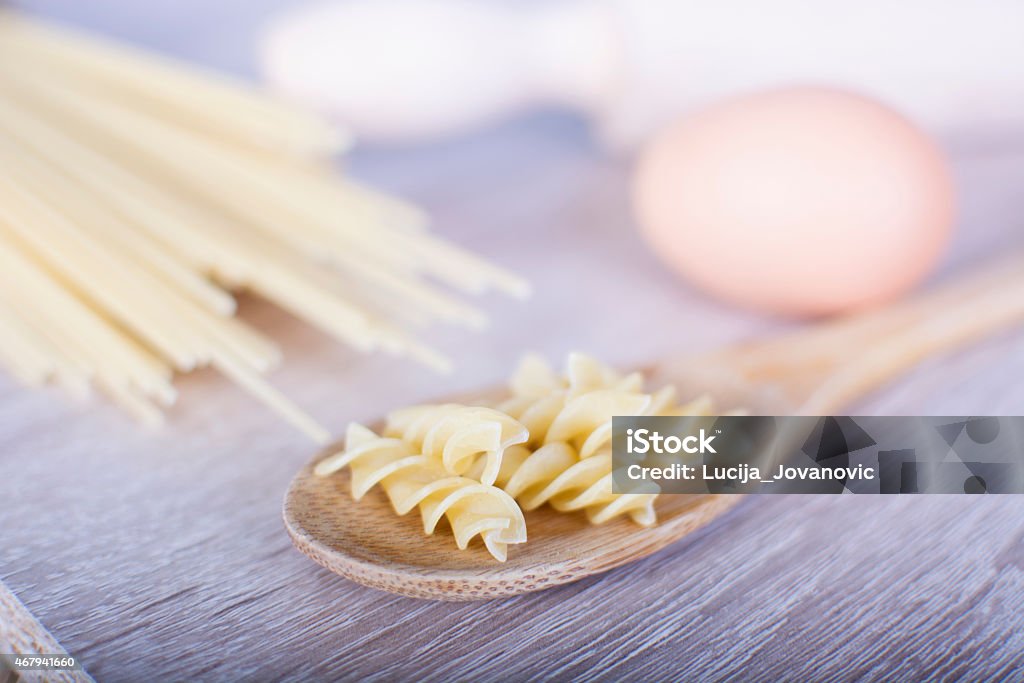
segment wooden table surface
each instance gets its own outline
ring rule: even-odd
[[[693,537],[631,566],[560,588],[498,602],[456,604],[424,602],[369,590],[327,572],[291,548],[280,518],[281,499],[290,477],[313,453],[310,444],[221,377],[206,372],[181,379],[182,399],[162,433],[145,433],[108,406],[72,406],[55,392],[29,393],[0,376],[0,578],[97,680],[515,679],[529,673],[556,680],[642,678],[837,680],[1024,680],[1024,497],[752,497]],[[400,405],[499,381],[526,349],[557,358],[581,348],[623,365],[701,349],[773,328],[773,323],[708,302],[667,274],[637,240],[628,211],[628,164],[592,148],[582,124],[553,113],[519,120],[456,142],[403,151],[357,152],[350,166],[359,176],[417,201],[434,212],[439,232],[529,276],[537,291],[529,305],[488,297],[494,325],[482,336],[434,329],[428,339],[460,356],[458,372],[443,378],[405,363],[351,353],[258,301],[244,301],[244,316],[282,341],[287,360],[273,381],[334,430]],[[204,15],[195,3],[152,3],[162,17],[143,16],[150,3],[76,3],[22,2],[30,8],[218,66],[245,72],[253,27],[273,2],[226,3]],[[855,407],[859,414],[1024,414],[1024,331],[1017,331],[951,358],[937,359]],[[966,144],[954,153],[964,203],[960,232],[944,275],[1024,241],[1024,156],[995,156]]]

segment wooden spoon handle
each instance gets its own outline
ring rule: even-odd
[[[747,351],[751,360],[794,351],[803,358],[816,355],[834,359],[833,346],[854,343],[874,344],[883,336],[897,333],[913,325],[943,314],[952,309],[968,309],[979,299],[1005,288],[1019,287],[1024,278],[1024,253],[1019,253],[970,274],[939,285],[930,290],[884,307],[850,315],[752,345]]]
[[[867,311],[764,340],[741,344],[698,358],[671,364],[676,367],[700,368],[702,373],[731,377],[734,383],[773,389],[775,402],[758,408],[761,412],[828,415],[934,354],[948,351],[1024,322],[1024,253],[1020,253],[974,273],[887,307]]]
[[[826,414],[839,408],[881,385],[930,356],[951,351],[1007,329],[1024,324],[1024,259],[1016,258],[1015,268],[999,269],[996,277],[985,277],[985,287],[979,290],[975,279],[966,280],[962,285],[945,289],[939,297],[924,298],[905,312],[910,320],[903,322],[897,321],[874,340],[853,334],[836,345],[833,351],[834,370],[800,407],[800,412],[807,414]]]

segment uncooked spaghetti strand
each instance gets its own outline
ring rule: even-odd
[[[355,241],[375,238],[377,231],[398,236],[423,233],[428,221],[423,212],[395,199],[369,189],[322,166],[285,165],[272,163],[265,159],[253,159],[241,157],[230,150],[221,150],[216,162],[234,170],[249,183],[269,188],[273,195],[286,188],[281,200],[302,210],[312,224],[328,232]],[[179,136],[181,132],[165,128],[159,135]],[[400,251],[389,256],[406,263],[407,257]],[[367,236],[365,228],[370,225],[375,227],[374,233]],[[173,151],[183,152],[184,146]]]
[[[529,294],[529,287],[523,279],[433,235],[429,231],[377,230],[373,235],[375,249],[401,256],[403,264],[415,272],[427,273],[448,285],[467,292],[479,293],[492,288],[520,298]],[[296,210],[305,212],[308,222],[323,226],[324,233],[339,236],[350,242],[364,239],[365,233],[358,221],[344,219],[341,203],[351,181],[345,181],[315,173],[303,173],[296,168],[276,169],[261,169],[259,176],[270,178],[277,174],[277,185],[290,188],[291,196],[303,198]],[[250,171],[255,164],[249,164]]]
[[[87,346],[77,343],[74,336],[54,325],[42,315],[40,309],[30,310],[21,305],[18,312],[51,346],[51,352],[56,357],[65,359],[68,367],[73,368],[73,372],[66,372],[62,382],[67,386],[70,379],[73,394],[78,392],[83,399],[89,396],[94,386],[112,398],[131,414],[148,424],[160,423],[160,411],[138,392],[138,386],[122,372],[114,358],[96,359]]]
[[[229,355],[216,354],[212,361],[213,366],[271,408],[286,420],[319,444],[326,444],[330,439],[330,432],[276,390],[258,374]]]
[[[41,386],[52,376],[55,370],[55,362],[52,353],[47,353],[43,347],[43,343],[38,341],[35,332],[29,329],[7,305],[4,301],[0,300],[0,355],[13,375],[28,386],[36,387]]]
[[[274,258],[253,248],[255,244],[248,244],[248,262],[254,266],[252,277],[243,280],[244,284],[253,291],[294,313],[322,331],[359,349],[367,351],[380,349],[394,353],[406,352],[410,357],[445,373],[451,368],[451,362],[447,357],[413,339],[408,335],[346,302],[335,292],[336,284],[327,274],[314,267],[293,263],[291,267],[281,267],[285,255],[279,254]]]
[[[208,201],[225,206],[260,228],[309,251],[319,247],[324,236],[323,223],[338,224],[338,206],[325,206],[309,202],[295,176],[284,172],[272,173],[266,168],[261,169],[251,160],[240,158],[197,138],[186,131],[167,126],[106,102],[74,97],[67,92],[29,82],[15,74],[9,74],[14,86],[30,91],[58,109],[66,122],[89,127],[89,144],[101,144],[103,138],[118,145],[116,152],[121,155],[135,154],[140,169],[163,169],[163,182],[170,180],[188,187],[190,192],[205,196]],[[373,233],[363,229],[346,232],[347,247],[360,249],[363,257],[400,267],[409,260],[403,251],[386,248]]]
[[[16,296],[11,289],[5,287],[0,296],[14,313],[27,325],[36,331],[39,337],[45,340],[51,354],[62,359],[66,364],[65,369],[80,379],[83,384],[90,384],[97,371],[96,366],[89,361],[87,352],[79,345],[69,344],[62,330],[46,323],[44,310],[35,305],[34,294],[30,292],[27,296]]]
[[[13,301],[8,298],[6,302],[8,313],[15,307],[21,322],[29,326],[32,330],[21,329],[22,338],[27,338],[34,333],[34,344],[50,357],[53,369],[53,378],[71,394],[79,398],[87,398],[93,385],[111,398],[124,409],[141,421],[148,424],[159,424],[163,416],[156,407],[140,394],[130,379],[117,372],[116,362],[109,358],[105,362],[97,363],[90,356],[88,347],[75,344],[73,338],[61,334],[58,329],[43,318],[44,309],[29,309],[20,301]],[[16,325],[18,321],[9,318],[3,321],[8,325]],[[0,304],[5,296],[5,291],[0,291]]]
[[[114,209],[125,219],[136,223],[143,228],[167,250],[172,252],[195,268],[210,269],[215,267],[228,268],[211,255],[211,246],[204,241],[204,234],[212,229],[212,217],[143,179],[67,135],[58,128],[47,124],[19,106],[10,98],[0,98],[0,127],[18,138],[20,144],[31,148],[37,155],[63,167],[67,173],[88,189],[98,201]]]
[[[5,280],[9,290],[14,291],[13,283],[18,283],[23,294],[29,296],[37,314],[49,318],[47,324],[54,329],[62,330],[65,337],[91,353],[91,362],[103,372],[113,365],[123,370],[127,379],[166,405],[174,401],[175,393],[169,382],[172,376],[169,366],[160,362],[67,291],[26,254],[18,250],[4,235],[0,234],[0,279]]]
[[[27,186],[45,189],[45,195],[59,199],[58,203],[62,211],[74,215],[76,223],[96,239],[104,239],[108,248],[116,248],[126,256],[146,264],[151,272],[160,276],[221,316],[233,315],[236,307],[234,298],[226,292],[216,287],[200,274],[190,269],[171,252],[152,242],[145,232],[126,224],[123,220],[107,211],[77,184],[34,158],[30,151],[13,152],[6,140],[0,142],[0,155],[4,156],[8,166]]]
[[[324,176],[332,180],[339,205],[344,205],[346,212],[352,212],[354,219],[363,223],[370,222],[403,232],[422,232],[430,225],[430,219],[424,210],[404,200],[368,186],[349,177],[339,176],[335,168],[318,168],[309,170],[311,174]]]
[[[264,226],[284,239],[294,239],[296,213],[305,213],[306,220],[319,221],[318,214],[308,212],[306,207],[292,203],[293,213],[271,213],[268,194],[281,194],[280,186],[273,184],[267,185],[257,174],[256,179],[260,184],[239,192],[233,199],[232,207],[245,213],[248,219]],[[223,163],[226,158],[214,154],[202,145],[196,145],[194,140],[188,141],[187,137],[173,137],[174,147],[178,150],[192,150],[199,158],[178,160],[175,156],[161,157],[157,161],[172,161],[175,172],[185,181],[194,184],[194,189],[209,191],[212,186],[212,177],[207,181],[196,183],[196,169],[220,168],[216,175],[223,177],[252,177],[248,168],[231,165],[224,168]],[[108,132],[116,136],[127,135],[123,139],[131,143],[139,139],[159,137],[161,129],[151,126],[152,122],[142,123],[142,131],[128,134],[132,129],[129,125],[119,126],[115,129],[106,127],[107,118],[94,112],[96,128],[93,132]],[[478,314],[459,309],[450,304],[439,310],[438,317],[453,319],[476,326]],[[360,237],[363,246],[370,245],[377,253],[363,255],[391,259],[402,252],[389,249],[381,249],[381,242]],[[227,201],[232,197],[228,186],[219,184],[214,197],[221,201]],[[50,91],[42,92],[43,96],[60,99],[63,95]],[[439,302],[436,297],[430,303],[437,314]],[[263,200],[258,206],[252,203],[253,196],[260,196]],[[429,293],[419,295],[422,304]],[[164,129],[163,133],[175,135]],[[282,229],[282,225],[288,226],[287,230]],[[367,267],[374,262],[368,260]],[[135,125],[142,122],[134,120]],[[70,105],[66,100],[63,105]]]
[[[34,255],[70,281],[73,287],[170,361],[179,370],[188,371],[201,364],[202,348],[189,341],[189,332],[176,326],[167,315],[165,298],[142,282],[134,282],[131,275],[125,272],[124,264],[114,261],[90,244],[76,238],[71,231],[59,229],[63,218],[53,213],[33,213],[41,207],[15,203],[26,198],[15,195],[5,183],[0,180],[0,215],[31,250]],[[28,216],[23,223],[22,215]]]
[[[281,264],[287,262],[287,254],[278,253],[274,256],[260,257],[253,252],[253,245],[258,242],[257,235],[249,234],[233,241],[231,247],[218,250],[222,258],[234,259],[235,278],[244,279],[244,283],[264,296],[297,313],[334,336],[360,349],[372,351],[382,340],[376,339],[369,320],[364,313],[344,303],[335,295],[331,295],[328,281],[309,283],[298,273],[309,266],[293,262],[292,268],[282,268]],[[47,150],[57,145],[52,153],[63,152],[65,161],[70,164],[81,158],[83,150],[72,145],[61,145],[62,139],[59,132],[26,121],[12,104],[0,102],[0,120],[14,127],[42,149]],[[89,162],[98,161],[86,155],[80,171],[81,177],[88,178],[87,182],[96,182],[97,174],[90,171]],[[122,173],[101,165],[99,176],[113,172],[115,181],[127,180]],[[421,358],[434,358],[436,354],[423,348],[417,356]],[[436,367],[444,367],[443,363],[431,361]],[[238,270],[245,269],[244,277]]]
[[[363,351],[380,349],[394,353],[408,352],[409,356],[444,373],[452,367],[449,359],[431,348],[416,341],[407,334],[367,314],[339,297],[335,290],[337,286],[330,277],[313,266],[295,263],[290,267],[281,267],[282,254],[274,258],[254,250],[249,252],[247,263],[251,264],[253,273],[250,277],[242,277],[240,281],[248,288],[296,315],[327,334]],[[250,244],[246,246],[251,250],[254,245]]]
[[[309,265],[278,251],[273,257],[268,244],[266,256],[259,255],[253,248],[261,242],[256,234],[238,235],[232,245],[236,254],[243,256],[232,269],[239,282],[297,314],[334,336],[364,350],[371,350],[379,345],[389,349],[408,349],[411,356],[439,369],[448,369],[449,362],[434,351],[410,339],[401,332],[374,322],[363,312],[342,301],[336,292],[332,294],[333,283],[323,275],[310,280],[314,271]],[[475,316],[460,310],[459,315],[475,323]],[[222,256],[228,257],[229,250],[221,250]],[[440,304],[434,300],[434,310],[438,309]],[[289,267],[281,267],[291,259]],[[441,310],[446,317],[450,310]]]
[[[71,30],[42,25],[9,12],[0,15],[0,42],[23,56],[18,62],[44,61],[58,65],[78,78],[107,83],[132,93],[140,100],[148,100],[195,121],[216,126],[223,134],[237,137],[252,145],[304,155],[334,154],[348,146],[349,136],[316,116],[303,112],[243,83],[234,81],[221,74],[183,65],[147,52],[99,40]]]
[[[386,251],[408,254],[407,259],[419,271],[424,271],[457,288],[477,292],[493,288],[518,297],[526,296],[530,290],[524,279],[473,254],[433,235],[428,231],[415,231],[382,230],[377,233]],[[290,188],[293,194],[304,198],[303,205],[313,207],[331,217],[342,215],[340,201],[357,187],[353,182],[317,172],[308,174],[293,166],[286,168],[261,168],[261,176],[272,177],[276,172],[279,184]],[[326,228],[351,238],[359,233],[360,223],[336,220],[326,224]]]
[[[289,168],[256,170],[255,162],[244,163],[224,151],[217,152],[181,131],[144,118],[105,102],[74,97],[63,91],[26,81],[17,73],[7,73],[15,85],[35,92],[67,115],[72,112],[90,121],[93,133],[114,138],[169,170],[180,181],[190,185],[194,191],[210,193],[216,187],[215,199],[230,203],[233,209],[241,212],[250,220],[280,234],[285,239],[296,239],[295,225],[287,217],[303,217],[305,226],[321,226],[320,237],[324,236],[323,229],[340,228],[345,224],[323,218],[337,215],[337,207],[327,207],[329,189],[319,185],[324,179],[292,172]],[[398,258],[455,286],[474,292],[484,291],[490,285],[517,296],[523,296],[529,291],[521,279],[455,248],[422,234],[396,233],[391,239],[384,230],[370,240],[367,231],[349,229],[343,234],[374,258],[393,259]],[[275,201],[282,212],[268,224],[268,214]],[[393,248],[397,241],[409,241],[406,249]],[[257,194],[263,199],[257,208],[250,199]],[[162,142],[140,147],[139,140]],[[418,252],[420,257],[415,263],[408,260]],[[321,245],[314,234],[313,248]]]
[[[245,280],[245,285],[255,292],[294,313],[333,337],[366,352],[377,349],[382,341],[367,313],[345,301],[332,291],[332,283],[324,276],[316,278],[314,268],[283,267],[280,259],[270,258],[269,254],[251,253],[252,271]]]
[[[377,230],[374,234],[376,247],[388,253],[401,254],[404,263],[416,272],[426,272],[453,287],[475,293],[493,288],[518,297],[526,296],[530,289],[522,278],[443,240],[424,230],[412,232],[401,230]],[[280,169],[260,168],[259,177],[277,177],[276,183],[284,187],[289,187],[291,195],[302,198],[301,206],[314,213],[308,220],[323,225],[324,230],[350,240],[358,240],[364,235],[363,224],[355,220],[342,218],[347,214],[342,209],[342,201],[354,189],[352,181],[340,179],[321,173],[305,173],[294,167]],[[255,162],[247,166],[250,170],[255,169]],[[325,222],[324,215],[333,219]]]
[[[56,350],[49,348],[48,341],[23,321],[8,311],[0,310],[0,321],[5,326],[0,332],[0,358],[11,364],[9,369],[16,378],[30,387],[40,387],[47,383],[54,383],[74,399],[81,400],[89,397],[89,387],[86,379],[80,376],[75,368],[67,366],[67,361]],[[30,367],[34,361],[39,361],[42,356],[46,365],[41,367]],[[5,305],[0,299],[0,309]]]
[[[203,359],[204,364],[209,363],[214,355],[213,349],[222,349],[258,372],[265,372],[273,368],[279,360],[280,353],[276,346],[254,330],[234,319],[217,317],[204,310],[179,299],[173,303],[175,312],[180,318],[182,326],[192,330],[197,340],[201,340],[205,348]]]
[[[175,326],[162,309],[165,299],[144,274],[136,280],[129,264],[117,262],[96,245],[82,238],[63,216],[19,188],[0,172],[0,218],[41,258],[74,282],[76,286],[96,300],[135,334],[157,349],[180,370],[192,370],[198,365],[198,348],[188,342],[188,331]]]
[[[212,322],[201,316],[194,316],[197,326],[225,345],[253,366],[263,371],[272,368],[279,360],[280,354],[275,345],[252,330],[229,318],[222,318]],[[92,216],[88,228],[82,228],[84,238],[95,239],[94,233],[106,234],[108,238],[103,244],[108,250],[117,243],[106,229],[118,223],[116,217],[96,215],[97,204],[79,201],[69,203],[69,198],[78,189],[61,182],[60,176],[49,175],[39,187],[36,196],[44,196],[43,187],[53,204],[64,210],[71,208],[76,217],[75,225],[79,226],[83,217]],[[170,287],[177,285],[183,287],[183,293],[196,294],[196,288],[191,287],[194,280],[179,277],[169,279],[167,283]],[[233,303],[233,299],[204,279],[199,279],[211,292],[224,294]],[[21,167],[14,171],[16,175],[25,173],[28,158],[23,157]],[[147,256],[154,251],[158,257],[162,252],[148,244]],[[151,273],[158,274],[165,272],[162,268],[149,269]],[[129,228],[130,239],[139,239],[140,233],[132,233]],[[191,271],[185,271],[185,275],[199,276]],[[215,312],[223,316],[225,311],[221,308]],[[199,298],[201,303],[210,303],[208,299]],[[211,308],[217,308],[215,299]]]
[[[312,437],[321,441],[326,439],[326,431],[285,398],[270,388],[248,364],[224,347],[214,345],[210,350],[211,361],[213,365],[237,382],[278,413]],[[120,391],[121,384],[114,382],[108,388],[114,388],[115,398],[139,416],[152,418],[151,411],[146,411],[144,402],[132,405],[126,400],[126,396]]]
[[[530,287],[524,279],[467,251],[429,234],[410,235],[405,246],[420,253],[421,262],[433,266],[429,271],[431,275],[471,293],[480,293],[492,288],[521,299],[530,295]]]
[[[424,211],[402,200],[345,178],[340,178],[329,163],[314,163],[302,168],[301,172],[328,177],[334,185],[333,189],[347,216],[364,224],[369,222],[399,230],[421,230],[429,222]],[[35,80],[44,79],[48,82],[62,82],[62,90],[77,89],[85,96],[109,100],[112,93],[120,103],[133,111],[157,115],[161,112],[140,109],[141,100],[130,91],[124,92],[99,89],[95,80],[84,76],[77,67],[77,61],[67,69],[47,67],[47,57],[54,57],[44,52],[43,59],[9,59],[10,62],[19,64],[19,73],[32,74]],[[208,122],[210,110],[204,107],[202,115],[186,121],[165,119],[164,123],[182,126],[193,132],[204,132],[201,125]],[[299,170],[294,160],[264,154],[247,161]],[[219,144],[225,140],[224,131],[219,129],[213,138],[207,137],[206,142]],[[231,119],[232,131],[237,130],[237,119]],[[179,96],[172,104],[178,105],[182,102]],[[328,127],[317,119],[318,126]],[[14,49],[18,47],[19,41],[14,40]]]
[[[49,359],[48,376],[57,383],[74,398],[81,400],[89,397],[91,392],[90,388],[89,377],[73,359],[67,357],[61,349],[53,343],[46,333],[18,312],[11,304],[9,293],[0,292],[0,303],[5,309],[7,330],[16,332],[16,336],[25,342],[18,351],[24,355],[26,344],[40,351]]]
[[[343,202],[353,189],[351,182],[319,172],[306,172],[293,166],[286,167],[260,166],[261,161],[243,161],[224,154],[214,156],[206,154],[203,159],[208,166],[221,164],[223,173],[251,183],[254,189],[239,193],[240,197],[259,188],[270,194],[279,193],[280,188],[288,188],[287,194],[279,197],[280,203],[304,219],[304,224],[318,230],[306,247],[313,251],[323,250],[325,238],[339,237],[343,240],[332,253],[339,255],[356,244],[365,249],[370,249],[373,256],[386,258],[391,262],[415,272],[426,272],[449,285],[465,291],[477,293],[493,288],[518,297],[525,297],[530,291],[524,279],[432,235],[427,231],[413,231],[377,228],[372,233],[366,230],[365,220],[350,216]],[[158,131],[149,129],[146,135],[168,134],[175,142],[163,148],[181,154],[189,145],[172,131]],[[165,159],[164,163],[175,163],[181,173],[194,166],[190,161]],[[287,223],[270,224],[267,229],[285,232]],[[284,239],[292,238],[289,233],[281,235]]]
[[[16,377],[30,386],[40,386],[50,378],[73,396],[80,399],[88,397],[90,380],[64,356],[60,348],[49,345],[48,340],[26,325],[22,319],[11,313],[0,295],[0,360],[6,360],[12,373]],[[124,384],[101,374],[91,378],[107,396],[128,413],[145,424],[158,425],[162,422],[162,413],[148,401]]]
[[[174,401],[173,372],[213,365],[315,440],[326,440],[326,431],[260,376],[280,359],[275,345],[235,317],[234,289],[249,289],[355,349],[400,354],[444,371],[451,362],[393,320],[418,324],[438,320],[478,327],[485,321],[481,312],[450,290],[526,292],[523,280],[429,234],[422,211],[333,173],[326,156],[337,139],[328,125],[243,89],[207,80],[195,72],[0,13],[0,189],[0,359],[19,379],[33,385],[50,381],[81,397],[93,387],[145,423],[161,422],[159,406]]]
[[[369,263],[343,253],[335,253],[331,260],[372,285],[377,285],[405,302],[407,306],[419,311],[428,310],[433,317],[446,322],[463,325],[473,329],[481,329],[486,326],[487,318],[477,307],[471,306],[430,286],[421,280],[409,276],[403,273],[381,267],[377,264]]]
[[[219,330],[215,336],[219,335],[228,345],[235,345],[235,351],[239,353],[256,367],[266,369],[276,361],[277,352],[268,342],[259,342],[255,334],[250,332],[243,336],[237,334],[230,338],[224,336],[239,327],[232,322],[221,319]],[[64,231],[63,236],[78,239],[77,243],[87,251],[92,250],[109,251],[109,244],[102,247],[97,243],[91,243],[87,232],[78,235],[74,234],[79,229],[72,221],[61,221]],[[135,279],[143,282],[149,280],[151,285],[158,285],[147,272],[142,271],[134,264],[116,260],[116,256],[108,253],[108,257],[114,256],[113,261],[107,260],[111,271],[130,271],[135,275]],[[196,332],[194,336],[195,340],[190,346],[196,356],[196,364],[205,361],[210,351],[202,349],[202,335]],[[195,313],[180,302],[165,304],[171,305],[184,316],[191,317]],[[165,285],[160,285],[156,288],[166,295],[178,296]]]
[[[247,364],[224,348],[214,344],[211,348],[204,350],[204,354],[209,354],[209,360],[213,365],[226,374],[260,399],[290,422],[315,439],[322,441],[327,440],[327,432],[292,403],[276,392]]]

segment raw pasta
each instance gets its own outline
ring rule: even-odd
[[[448,473],[461,475],[479,463],[478,479],[485,484],[493,484],[498,476],[504,453],[509,446],[525,442],[528,437],[527,428],[505,413],[489,408],[444,404],[417,406],[392,412],[388,417],[384,436],[402,439],[427,456],[437,458]]]
[[[710,398],[705,396],[683,405],[675,405],[676,390],[667,386],[652,394],[642,393],[643,379],[639,372],[623,376],[592,358],[576,353],[570,355],[565,378],[560,377],[542,361],[531,357],[524,360],[510,383],[512,396],[498,407],[519,419],[530,429],[530,444],[537,448],[532,452],[507,454],[508,461],[496,482],[530,511],[546,503],[561,511],[585,510],[591,523],[601,523],[627,513],[638,524],[648,526],[657,522],[653,506],[657,493],[635,493],[615,494],[612,490],[612,457],[610,447],[613,415],[709,415],[713,407]]]
[[[641,373],[623,375],[584,354],[571,354],[563,377],[538,358],[526,357],[510,382],[510,396],[492,407],[455,404],[419,405],[390,412],[381,437],[359,424],[349,425],[345,450],[319,462],[314,473],[323,477],[350,466],[353,497],[358,499],[379,483],[400,516],[419,504],[427,534],[432,533],[442,515],[448,517],[460,548],[465,548],[472,537],[479,534],[493,557],[504,561],[509,544],[525,542],[526,528],[522,510],[531,511],[547,503],[559,512],[583,511],[594,525],[626,515],[641,526],[655,525],[657,488],[619,494],[612,491],[611,419],[616,415],[711,416],[714,405],[707,395],[679,405],[673,386],[645,394]]]
[[[506,561],[508,545],[526,542],[526,526],[522,511],[514,499],[501,489],[466,477],[452,476],[436,457],[420,453],[408,442],[395,438],[381,437],[362,425],[353,424],[347,429],[345,450],[320,462],[314,472],[319,476],[327,476],[347,466],[351,469],[352,496],[358,500],[375,485],[381,484],[397,515],[404,515],[419,506],[425,533],[433,534],[441,518],[448,518],[458,547],[464,550],[474,536],[479,535],[492,556],[499,561]]]
[[[544,446],[529,456],[502,487],[521,504],[524,510],[533,510],[548,502],[558,511],[584,510],[592,523],[599,524],[623,514],[629,514],[633,521],[643,526],[652,526],[657,519],[653,504],[658,493],[629,493],[617,494],[612,492],[612,452],[606,449],[588,458],[582,459],[571,445],[555,442]]]
[[[416,327],[436,320],[479,329],[486,317],[448,289],[474,294],[492,288],[518,296],[527,293],[524,281],[430,235],[421,211],[339,175],[330,160],[348,138],[344,132],[242,84],[134,50],[40,24],[9,10],[0,10],[0,331],[0,362],[31,387],[53,381],[78,397],[96,388],[145,422],[160,423],[162,407],[174,402],[173,374],[209,365],[223,372],[318,442],[330,434],[261,377],[281,355],[271,341],[235,319],[234,290],[249,289],[353,348],[404,355],[443,371],[451,361],[419,340]]]
[[[643,393],[643,377],[639,372],[623,376],[589,356],[573,352],[568,359],[566,377],[559,377],[540,359],[530,356],[522,362],[510,385],[512,396],[497,407],[521,421],[530,432],[530,443],[535,446],[556,442],[569,442],[578,449],[582,458],[588,458],[611,441],[611,415],[662,415],[681,414],[672,410],[676,395],[674,387],[668,386],[652,394]],[[685,410],[695,409],[698,404],[690,404]],[[708,399],[701,398],[702,403],[709,403]]]
[[[637,373],[623,377],[584,354],[570,354],[567,377],[559,377],[541,360],[535,357],[528,357],[522,362],[511,383],[512,397],[498,405],[498,409],[521,421],[529,429],[530,445],[536,447],[551,441],[572,439],[579,448],[586,444],[590,454],[610,437],[610,424],[606,430],[602,422],[593,423],[593,418],[606,414],[635,415],[648,408],[650,398],[638,392],[642,387],[642,376]]]

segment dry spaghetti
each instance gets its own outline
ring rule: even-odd
[[[326,431],[261,378],[280,356],[272,342],[235,318],[234,290],[249,289],[360,351],[382,350],[411,357],[443,371],[449,359],[416,339],[412,325],[436,320],[480,328],[485,316],[449,290],[476,293],[492,288],[521,297],[527,290],[522,280],[429,234],[421,211],[336,174],[329,159],[348,143],[345,133],[241,84],[138,51],[40,24],[8,12],[0,13],[0,297],[0,363],[32,387],[52,381],[78,397],[97,388],[139,419],[156,424],[175,397],[173,374],[213,365],[316,440],[326,440]]]

